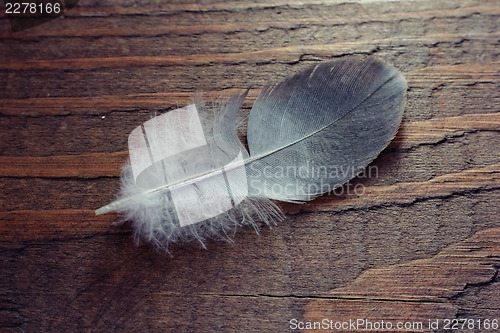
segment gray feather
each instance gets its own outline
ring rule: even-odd
[[[248,143],[250,155],[247,171],[251,193],[257,193],[273,199],[284,201],[306,201],[340,186],[366,167],[388,144],[394,136],[401,121],[405,94],[407,87],[403,76],[394,68],[371,58],[349,58],[338,61],[322,63],[311,67],[299,73],[275,86],[264,89],[251,110],[248,128]]]

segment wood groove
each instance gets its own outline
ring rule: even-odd
[[[283,8],[287,8],[300,9],[305,7],[318,6],[328,7],[355,3],[367,4],[386,3],[394,2],[394,0],[314,0],[310,1],[294,0],[274,0],[271,2],[253,2],[237,1],[217,2],[209,4],[189,3],[190,4],[175,3],[171,3],[154,6],[90,6],[80,5],[74,8],[64,15],[71,17],[89,17],[96,16],[103,17],[108,17],[112,15],[172,15],[182,13],[207,13],[230,12]],[[3,11],[0,15],[0,19],[5,18],[6,14]],[[409,0],[403,3],[410,4],[418,0]]]
[[[245,63],[253,64],[274,62],[293,63],[298,62],[300,58],[306,55],[318,57],[329,57],[353,54],[370,54],[383,45],[389,46],[394,45],[401,47],[405,45],[417,43],[432,45],[441,40],[449,41],[454,39],[459,43],[464,37],[458,34],[437,33],[419,37],[395,37],[359,42],[343,42],[328,44],[304,45],[278,47],[241,53],[227,53],[157,56],[125,56],[121,57],[58,59],[25,61],[21,62],[11,61],[13,62],[0,63],[0,70],[16,71],[35,70],[72,70],[112,68],[123,68],[153,66],[165,67],[172,66],[198,66],[218,64],[235,65]],[[475,34],[474,39],[482,39],[500,36],[500,31],[487,34]]]
[[[450,18],[463,18],[478,13],[484,13],[489,16],[495,16],[500,14],[500,9],[496,7],[486,6],[475,6],[471,7],[447,9],[436,11],[410,12],[401,12],[379,15],[375,18],[371,15],[358,15],[354,17],[342,17],[326,19],[322,18],[308,18],[279,21],[274,20],[268,22],[264,21],[244,23],[245,22],[234,23],[216,24],[163,26],[149,27],[142,27],[131,29],[94,28],[73,30],[66,29],[62,30],[27,30],[17,34],[7,33],[0,33],[0,38],[27,39],[45,37],[64,37],[68,38],[83,37],[139,37],[150,37],[166,35],[195,35],[218,33],[230,33],[250,31],[250,32],[257,31],[262,32],[271,29],[279,29],[286,30],[314,26],[331,27],[342,25],[377,23],[383,22],[388,23],[395,21],[414,20],[431,17]],[[72,17],[70,12],[68,18]]]

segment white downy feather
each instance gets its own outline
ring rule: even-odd
[[[348,57],[337,61],[318,63],[276,85],[263,89],[250,112],[247,135],[249,154],[237,136],[236,116],[247,93],[212,105],[200,103],[154,118],[132,132],[129,138],[132,164],[125,165],[122,175],[122,185],[118,200],[96,211],[97,215],[114,210],[122,213],[125,219],[133,221],[136,239],[151,242],[156,246],[167,250],[171,242],[197,240],[204,246],[204,239],[217,237],[228,238],[241,225],[249,224],[258,230],[258,223],[270,224],[283,218],[281,211],[270,199],[291,202],[305,202],[342,185],[367,166],[392,140],[401,121],[406,89],[406,83],[402,75],[393,67],[371,58]],[[336,173],[339,168],[352,172]],[[134,144],[140,153],[134,154]]]

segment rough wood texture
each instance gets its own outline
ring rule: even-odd
[[[423,328],[414,327],[409,331],[428,331],[428,321],[453,318],[500,319],[500,222],[500,7],[497,0],[339,1],[186,1],[167,4],[133,1],[83,1],[64,17],[23,32],[11,33],[4,13],[0,15],[0,331],[4,332],[292,332],[290,321],[355,320],[423,322]],[[327,195],[305,205],[283,205],[288,220],[258,234],[247,228],[234,235],[235,243],[209,242],[207,251],[192,243],[173,247],[173,257],[144,245],[135,247],[129,226],[115,225],[116,215],[94,216],[93,210],[112,200],[117,190],[120,165],[127,159],[126,145],[129,132],[152,115],[187,103],[198,88],[216,97],[221,92],[252,87],[244,112],[249,108],[263,85],[294,73],[316,61],[336,58],[350,54],[372,55],[396,66],[407,77],[409,89],[403,124],[394,142],[370,166],[374,173],[354,180],[342,193]],[[346,193],[356,185],[363,193]]]

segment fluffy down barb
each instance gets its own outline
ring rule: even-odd
[[[117,208],[124,221],[133,221],[134,237],[137,243],[144,241],[168,252],[169,245],[178,242],[188,242],[196,240],[204,247],[206,239],[224,239],[232,242],[231,237],[240,226],[250,225],[258,232],[261,224],[270,225],[284,218],[278,206],[267,198],[249,194],[245,174],[243,182],[232,177],[232,188],[234,193],[230,193],[229,183],[222,184],[221,188],[216,187],[221,183],[214,179],[207,179],[209,191],[203,194],[204,208],[199,205],[198,197],[181,192],[181,204],[178,197],[174,200],[172,190],[149,192],[139,185],[133,171],[133,167],[129,161],[122,169],[121,182],[121,189],[118,200],[126,200],[127,204]],[[245,157],[249,155],[237,135],[236,116],[246,93],[231,98],[223,97],[209,103],[204,103],[200,95],[196,96],[196,108],[201,126],[203,139],[206,143],[201,149],[185,151],[179,156],[164,160],[147,169],[149,178],[156,184],[168,175],[173,179],[179,175],[172,173],[179,169],[186,172],[179,178],[183,180],[193,174],[195,178],[204,172],[216,170],[227,165],[237,151]],[[220,213],[195,223],[184,225],[180,222],[179,217],[184,207],[184,214],[196,211],[203,213],[211,206],[217,206],[218,202],[243,191],[246,195],[231,199],[231,209],[220,209]],[[160,131],[157,129],[149,136],[153,139],[161,136]],[[231,173],[226,172],[224,177],[227,183]],[[162,138],[162,144],[174,144],[171,142],[165,142]],[[174,180],[165,184],[169,187]],[[194,184],[186,184],[187,187]]]
[[[205,241],[209,239],[222,239],[232,242],[231,237],[240,227],[250,225],[258,233],[262,224],[270,226],[284,217],[279,207],[269,199],[256,197],[247,197],[231,210],[212,218],[193,224],[185,226],[180,226],[175,207],[167,191],[148,195],[142,195],[144,189],[137,186],[132,173],[130,163],[128,163],[122,168],[121,189],[118,195],[119,199],[134,197],[128,205],[121,207],[118,211],[122,216],[122,222],[133,221],[134,239],[138,245],[143,241],[153,244],[157,248],[167,251],[172,243],[185,242],[196,240],[205,248]]]

